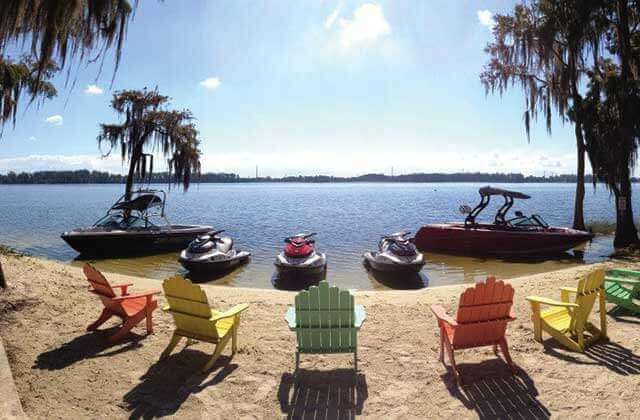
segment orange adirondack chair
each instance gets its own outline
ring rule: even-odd
[[[437,318],[440,331],[441,344],[440,349],[440,361],[444,363],[444,348],[446,347],[454,375],[457,381],[461,386],[462,380],[454,358],[454,350],[493,345],[494,352],[497,356],[499,346],[508,364],[515,374],[515,367],[510,356],[505,335],[508,323],[516,319],[510,310],[513,303],[514,290],[512,286],[501,281],[496,281],[495,277],[489,276],[484,283],[479,283],[474,287],[468,288],[461,294],[456,319],[450,317],[441,305],[432,305],[431,310]]]
[[[99,271],[89,264],[85,264],[83,270],[90,285],[89,291],[97,295],[102,301],[104,308],[99,318],[93,323],[87,327],[87,331],[93,331],[113,316],[117,316],[121,318],[123,322],[122,326],[116,333],[109,337],[109,342],[116,342],[124,338],[131,329],[146,318],[146,326],[148,335],[153,332],[152,325],[152,313],[157,307],[157,301],[153,299],[153,295],[160,294],[160,290],[151,290],[139,293],[129,294],[128,289],[132,284],[111,285],[105,277]],[[120,289],[119,297],[114,290],[115,288]]]

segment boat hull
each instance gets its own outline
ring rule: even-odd
[[[179,261],[185,269],[194,274],[202,274],[224,272],[233,270],[235,268],[248,262],[250,258],[250,254],[245,254],[224,260],[214,261],[194,261],[187,259],[179,258]]]
[[[163,229],[144,231],[106,231],[76,230],[64,233],[60,236],[67,244],[82,255],[89,256],[111,256],[144,255],[180,250],[184,248],[199,235],[211,231],[212,226],[173,226],[169,229]]]
[[[588,232],[565,228],[550,228],[542,230],[524,230],[505,228],[482,224],[471,227],[465,227],[464,224],[449,223],[445,224],[432,224],[423,226],[417,233],[414,240],[416,246],[422,251],[462,255],[516,256],[539,255],[550,255],[562,253],[591,240],[594,235]]]

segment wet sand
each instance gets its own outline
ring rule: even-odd
[[[548,339],[545,346],[533,341],[529,305],[523,297],[533,294],[558,298],[557,287],[573,285],[594,266],[582,266],[510,280],[516,291],[514,311],[518,319],[509,325],[508,338],[512,356],[520,371],[513,377],[504,362],[494,356],[490,348],[457,352],[457,360],[467,385],[458,389],[451,374],[438,360],[439,345],[437,324],[428,307],[435,302],[453,308],[465,284],[414,291],[356,291],[356,302],[365,306],[367,317],[359,336],[359,373],[353,378],[351,355],[303,356],[300,378],[293,380],[295,338],[283,320],[287,306],[293,302],[294,293],[274,290],[204,286],[213,307],[227,308],[238,303],[250,303],[250,309],[243,315],[238,354],[229,360],[229,349],[206,375],[199,372],[214,346],[197,343],[159,363],[157,359],[168,342],[174,326],[170,317],[159,311],[154,312],[155,333],[146,337],[142,326],[122,344],[109,345],[105,336],[116,327],[116,321],[106,324],[107,331],[86,334],[85,327],[96,319],[101,309],[98,300],[87,292],[87,285],[78,267],[30,257],[0,256],[11,288],[0,294],[0,333],[6,348],[18,391],[26,414],[33,418],[136,418],[171,415],[187,418],[279,418],[283,416],[313,418],[349,418],[360,415],[375,418],[443,418],[546,417],[557,415],[568,418],[618,417],[631,418],[640,410],[640,319],[631,317],[608,316],[610,341],[593,345],[585,355],[568,352]],[[160,287],[158,280],[109,274],[110,280],[134,282],[134,290]]]

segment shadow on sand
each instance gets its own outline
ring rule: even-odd
[[[640,357],[628,349],[616,343],[605,341],[601,341],[588,346],[583,354],[570,352],[551,340],[548,340],[545,344],[545,352],[557,358],[578,364],[595,364],[603,366],[607,368],[613,372],[623,376],[640,374]],[[584,356],[589,359],[586,361]]]
[[[283,374],[278,392],[281,410],[288,419],[297,418],[328,419],[353,419],[357,415],[361,414],[364,403],[368,396],[368,390],[365,375],[354,373],[353,369],[341,369],[330,371],[308,371],[300,368],[296,376],[290,373]]]
[[[130,410],[130,419],[152,418],[174,414],[190,395],[198,393],[207,387],[220,383],[239,366],[230,362],[230,358],[226,356],[220,356],[211,370],[202,373],[202,368],[211,356],[197,350],[185,349],[151,366],[147,372],[141,376],[141,382],[123,396],[123,408]],[[212,372],[216,372],[211,377]]]
[[[145,336],[138,335],[130,332],[123,341],[113,344],[108,341],[108,337],[113,334],[121,327],[117,326],[111,328],[85,334],[74,338],[70,341],[55,349],[44,352],[39,355],[34,364],[33,368],[47,370],[56,370],[63,369],[77,362],[87,359],[103,357],[109,357],[117,354],[136,349],[143,345],[139,343]]]
[[[473,409],[481,419],[508,418],[549,419],[551,415],[549,410],[538,400],[538,392],[532,379],[520,368],[515,376],[502,360],[495,359],[475,364],[461,364],[459,367],[466,385],[458,387],[454,378],[450,371],[442,377],[451,395],[459,400],[469,409]]]

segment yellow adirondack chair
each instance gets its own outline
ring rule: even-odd
[[[246,304],[237,305],[227,311],[221,312],[215,311],[210,308],[207,297],[202,288],[179,276],[166,279],[163,283],[163,288],[168,304],[162,310],[172,314],[176,327],[172,339],[160,357],[161,360],[167,357],[183,337],[188,339],[187,345],[191,344],[194,340],[208,342],[216,345],[213,355],[202,370],[207,371],[213,366],[230,339],[232,340],[232,356],[237,350],[237,335],[240,322],[240,313],[250,306]]]
[[[603,269],[599,269],[592,272],[579,281],[577,288],[565,287],[560,288],[561,294],[561,301],[540,297],[530,296],[526,298],[531,304],[533,313],[532,318],[534,329],[534,337],[536,341],[542,342],[542,331],[545,331],[562,344],[573,351],[583,352],[586,346],[599,339],[607,339],[606,324],[606,306],[604,288],[605,273]],[[600,318],[600,329],[587,320],[597,300],[599,304]],[[589,339],[585,339],[584,334],[585,330],[592,334]],[[552,306],[550,309],[541,310],[541,305]],[[571,294],[575,295],[575,300],[571,303],[570,298]]]

